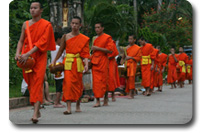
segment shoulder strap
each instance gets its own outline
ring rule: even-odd
[[[28,39],[30,49],[34,48],[33,47],[32,42],[30,35],[29,25],[29,21],[26,21],[26,26]]]

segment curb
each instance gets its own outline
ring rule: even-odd
[[[9,98],[9,109],[14,109],[23,107],[30,106],[31,105],[29,101],[29,97],[18,97],[16,98]],[[51,99],[54,101],[55,101],[56,97],[56,93],[51,93],[49,94]],[[136,82],[138,83],[135,83],[135,87],[141,87],[141,83],[140,82]]]

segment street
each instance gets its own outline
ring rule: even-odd
[[[72,115],[62,115],[66,108],[53,108],[53,106],[45,106],[45,109],[41,109],[41,113],[42,117],[39,120],[38,124],[184,124],[188,123],[192,119],[193,111],[193,90],[192,85],[188,85],[188,83],[186,83],[184,88],[169,89],[170,87],[169,85],[163,87],[163,92],[157,92],[153,93],[150,97],[145,96],[140,93],[133,99],[128,99],[125,97],[117,97],[116,102],[112,102],[110,97],[109,106],[102,106],[98,108],[92,108],[96,101],[87,103],[81,103],[81,108],[82,112],[80,113],[75,112],[75,103],[72,103]],[[16,124],[32,124],[31,118],[33,113],[33,110],[31,106],[23,108],[15,109],[10,110],[10,114],[9,115],[10,121]]]

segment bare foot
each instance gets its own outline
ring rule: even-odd
[[[114,98],[113,97],[112,102],[115,102],[117,100]]]
[[[115,96],[112,97],[112,102],[115,102],[116,100]]]
[[[103,106],[108,106],[108,103],[104,103]]]
[[[92,107],[96,108],[94,107],[100,107],[101,105],[97,103],[98,104],[96,104]]]
[[[128,99],[134,99],[134,97],[128,96]]]
[[[36,121],[36,119],[41,117],[41,115],[40,110],[37,115],[38,116],[34,116],[29,120],[33,121],[34,118]]]
[[[82,112],[80,108],[81,107],[77,105],[76,107],[76,111],[74,112]]]
[[[79,109],[76,109],[75,113],[76,112],[83,112]]]

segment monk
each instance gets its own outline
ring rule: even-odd
[[[30,102],[34,107],[34,111],[32,119],[31,119],[33,123],[37,123],[38,119],[41,115],[39,110],[40,106],[43,102],[43,88],[44,78],[46,70],[47,58],[47,51],[50,50],[54,50],[56,49],[55,44],[53,30],[52,26],[50,22],[41,18],[41,15],[43,11],[42,4],[39,2],[32,2],[30,6],[30,11],[32,18],[32,19],[27,21],[23,23],[21,34],[17,47],[16,53],[15,60],[18,60],[21,64],[26,62],[29,56],[30,56],[35,59],[35,64],[32,70],[32,72],[25,72],[23,69],[23,76],[25,80],[28,85],[28,87],[30,94]],[[27,30],[28,25],[29,26],[30,34],[30,38],[32,39],[28,39],[28,35],[29,33]]]
[[[180,88],[183,88],[184,86],[184,82],[186,78],[186,70],[188,58],[187,54],[185,53],[184,52],[182,47],[179,48],[179,53],[178,60],[179,60],[178,64],[178,68],[180,72],[179,76],[178,77],[178,81],[180,85]]]
[[[192,78],[193,66],[193,61],[192,56],[188,56],[187,69],[187,79],[189,80],[189,84],[193,83],[192,82]]]
[[[56,57],[52,63],[52,64],[56,64],[56,62],[60,57],[65,49],[66,55],[63,61],[64,67],[64,71],[63,90],[63,94],[62,101],[66,102],[67,104],[67,110],[62,114],[67,115],[71,114],[71,103],[72,101],[76,101],[76,112],[81,112],[80,105],[80,98],[82,95],[83,90],[83,86],[82,77],[83,71],[86,72],[88,71],[88,59],[90,55],[89,52],[89,38],[86,36],[80,33],[79,30],[81,26],[81,18],[77,16],[73,17],[70,25],[72,29],[71,33],[65,34],[64,34],[61,40],[61,45]],[[83,65],[83,58],[84,60],[85,65],[84,63]]]
[[[116,46],[116,44],[113,40],[113,52],[110,54],[108,54],[109,62],[109,85],[108,92],[111,92],[112,100],[114,102],[116,101],[115,94],[114,94],[116,87],[117,89],[120,85],[118,70],[118,66],[115,58],[119,53]]]
[[[152,59],[154,60],[154,67],[152,71],[151,72],[152,77],[151,75],[151,80],[150,91],[153,92],[154,92],[154,87],[158,87],[158,76],[160,72],[159,71],[158,64],[159,66],[159,59],[158,54],[159,56],[159,50],[154,47],[153,50],[154,51],[150,54]]]
[[[152,73],[150,72],[153,70],[154,66],[154,60],[155,56],[151,56],[154,50],[153,46],[152,45],[152,44],[146,42],[146,41],[142,36],[139,40],[140,45],[142,46],[141,49],[142,56],[141,61],[141,69],[142,77],[142,81],[141,85],[146,89],[146,96],[150,96],[151,94],[150,90],[151,82]]]
[[[171,88],[172,90],[175,86],[176,89],[177,72],[176,68],[178,61],[178,56],[179,55],[175,54],[175,49],[173,48],[170,49],[171,54],[168,56],[168,70],[167,81],[170,85],[171,83]]]
[[[167,59],[168,55],[164,53],[161,52],[160,46],[157,46],[157,48],[159,51],[159,67],[158,65],[159,69],[158,86],[158,91],[162,92],[163,80],[163,73],[165,72],[166,62],[167,64]]]
[[[104,28],[103,23],[99,22],[95,24],[95,31],[97,35],[95,38],[93,45],[90,49],[94,52],[93,53],[91,57],[92,68],[93,84],[93,92],[96,99],[96,104],[92,107],[100,107],[100,98],[101,98],[105,95],[104,99],[104,103],[103,106],[107,106],[108,105],[107,94],[109,86],[108,81],[109,83],[109,64],[108,53],[112,53],[113,49],[113,41],[111,36],[103,32]]]
[[[136,36],[132,34],[133,35],[129,35],[128,40],[129,44],[126,48],[126,53],[127,53],[126,57],[124,53],[123,58],[124,60],[124,57],[127,62],[127,77],[126,92],[129,93],[128,99],[134,99],[135,85],[135,77],[137,66],[137,61],[138,63],[141,59],[141,48],[137,45],[135,44],[136,40]]]

